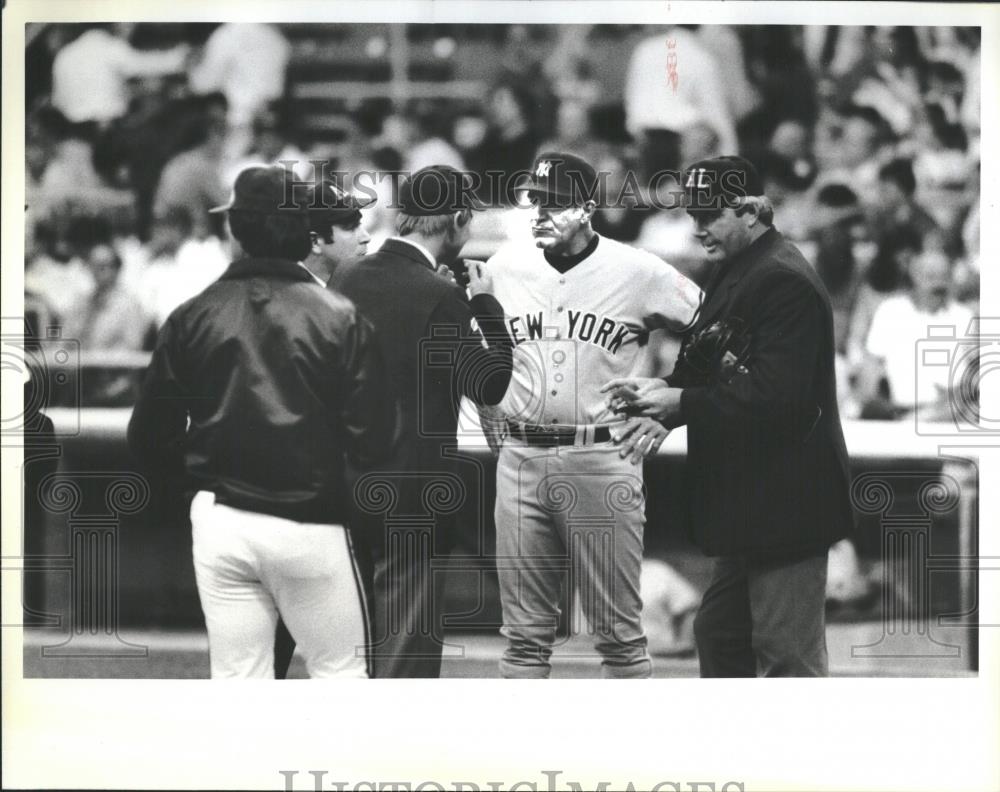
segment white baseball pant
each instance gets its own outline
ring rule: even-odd
[[[212,678],[274,678],[273,656],[276,624],[280,613],[304,658],[310,678],[366,677],[366,618],[360,583],[344,525],[303,523],[217,504],[213,493],[203,491],[196,494],[191,507],[194,564],[199,595],[208,630]]]

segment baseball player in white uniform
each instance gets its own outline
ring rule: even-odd
[[[496,502],[497,558],[506,645],[500,668],[503,677],[547,678],[557,631],[563,585],[578,593],[606,677],[637,678],[650,677],[651,667],[641,620],[640,575],[643,546],[644,508],[642,469],[621,456],[611,438],[623,419],[608,408],[600,386],[643,365],[648,332],[662,328],[680,334],[694,322],[701,303],[701,289],[671,266],[650,254],[597,235],[590,227],[597,179],[593,168],[574,154],[546,153],[536,159],[531,177],[521,188],[521,197],[532,204],[533,249],[514,242],[500,249],[486,265],[493,278],[493,292],[505,309],[508,329],[515,344],[513,378],[498,412],[504,436],[499,453]]]

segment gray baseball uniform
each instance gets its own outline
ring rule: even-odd
[[[641,468],[630,464],[610,441],[610,425],[623,420],[608,409],[599,388],[613,378],[628,376],[644,363],[647,333],[660,328],[681,333],[693,323],[701,302],[701,289],[671,266],[648,253],[602,237],[590,254],[563,273],[549,264],[542,250],[513,242],[496,253],[488,263],[497,298],[506,309],[508,329],[515,344],[513,379],[500,408],[506,419],[507,434],[498,461],[496,514],[498,567],[507,647],[500,670],[507,677],[548,677],[560,610],[560,592],[564,582],[580,594],[584,613],[603,661],[602,674],[612,677],[645,677],[651,670],[641,623],[639,582],[643,544],[644,500]]]

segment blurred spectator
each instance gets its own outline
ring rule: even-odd
[[[240,172],[246,168],[256,165],[276,165],[292,163],[290,166],[299,180],[310,181],[314,178],[313,167],[307,155],[291,141],[291,135],[289,125],[278,102],[274,102],[256,112],[252,120],[250,141],[247,153],[226,167],[222,175],[222,181],[227,190],[231,188]]]
[[[79,34],[80,25],[72,25],[45,23],[28,23],[25,27],[25,70],[24,74],[25,108],[29,112],[41,103],[50,101],[52,89],[52,69],[56,53],[70,40]]]
[[[624,85],[624,101],[627,129],[639,145],[646,179],[659,170],[678,169],[681,165],[681,136],[687,129],[704,124],[716,134],[718,152],[736,154],[739,149],[732,116],[716,58],[701,42],[695,32],[699,26],[666,27],[649,26],[650,32],[657,31],[638,45],[632,54]],[[677,64],[672,72],[668,62]]]
[[[737,125],[751,114],[761,105],[762,99],[760,92],[748,78],[743,43],[733,25],[701,25],[697,32],[698,40],[713,56],[720,75],[730,114]]]
[[[853,418],[861,411],[851,386],[853,378],[848,347],[853,318],[864,281],[864,277],[875,257],[878,245],[870,238],[870,232],[856,196],[847,186],[834,184],[820,190],[815,203],[810,206],[815,222],[803,247],[814,246],[815,250],[809,256],[826,288],[830,297],[834,324],[834,336],[838,402],[844,415]]]
[[[549,78],[556,104],[554,139],[545,143],[541,148],[545,150],[570,151],[580,152],[585,148],[593,145],[594,131],[592,127],[592,114],[601,101],[601,87],[595,78],[593,65],[588,58],[586,35],[593,26],[583,25],[569,25],[560,28],[557,42],[545,65],[545,71]]]
[[[927,64],[913,28],[884,26],[877,26],[865,31],[865,43],[863,57],[850,70],[836,81],[834,103],[871,107],[886,121],[896,136],[910,133],[921,106],[921,85],[925,78]]]
[[[976,37],[975,48],[970,54],[965,64],[965,82],[960,113],[961,120],[970,138],[976,141],[975,147],[978,152],[978,141],[981,125],[980,117],[981,109],[981,82],[982,60],[979,38],[980,32],[978,28],[973,28]]]
[[[650,654],[656,656],[681,656],[695,653],[693,625],[695,614],[701,599],[700,593],[692,586],[690,582],[667,563],[659,559],[645,558],[642,563],[640,587],[643,595],[642,621],[647,633]]]
[[[791,118],[778,121],[771,136],[765,153],[763,166],[771,169],[780,175],[780,181],[790,189],[797,192],[803,191],[811,185],[816,176],[817,167],[813,153],[809,127],[799,120]]]
[[[113,247],[104,243],[93,246],[86,260],[93,278],[94,291],[70,311],[63,324],[63,337],[78,340],[82,352],[133,352],[142,350],[152,327],[137,297],[121,284],[120,277],[123,262]],[[126,406],[132,403],[135,395],[136,378],[127,365],[122,366],[113,358],[84,369],[80,383],[82,403],[89,406]]]
[[[591,124],[591,114],[592,106],[582,101],[572,98],[559,102],[556,114],[555,127],[555,136],[539,146],[539,150],[570,151],[575,152],[586,158],[595,145],[594,135]]]
[[[94,286],[92,292],[69,311],[63,322],[64,336],[78,340],[82,350],[141,350],[148,330],[148,319],[137,296],[128,291],[120,282],[122,260],[115,249],[109,244],[99,243],[90,250],[86,262],[92,277]]]
[[[740,28],[749,79],[759,93],[761,100],[757,108],[739,123],[738,127],[741,143],[749,149],[760,148],[771,136],[778,121],[795,118],[811,128],[817,117],[817,95],[815,75],[806,62],[802,42],[802,29],[796,26],[780,25],[760,25]]]
[[[910,148],[915,151],[914,170],[917,182],[917,193],[940,227],[950,229],[955,225],[962,210],[963,197],[969,180],[973,178],[975,161],[967,155],[968,139],[961,124],[947,122],[943,109],[936,105],[929,105],[926,109],[925,117],[917,126]]]
[[[812,259],[817,271],[828,291],[833,309],[835,349],[839,357],[845,356],[851,315],[865,267],[858,267],[854,253],[855,241],[866,232],[861,209],[857,196],[849,187],[839,184],[830,184],[820,190],[812,210],[815,222],[809,236],[815,247]]]
[[[942,251],[930,250],[920,254],[911,262],[909,275],[910,285],[906,293],[886,298],[876,310],[866,344],[867,357],[860,373],[858,391],[864,405],[863,418],[894,418],[911,414],[918,406],[931,412],[940,408],[947,415],[951,385],[949,367],[922,366],[918,372],[916,365],[916,343],[927,338],[930,326],[952,326],[959,337],[966,332],[973,314],[971,310],[953,300],[951,264]],[[940,342],[941,349],[948,350],[955,344],[945,339]]]
[[[871,223],[876,239],[890,238],[898,234],[904,226],[911,229],[922,238],[938,231],[938,226],[934,219],[915,201],[916,183],[912,162],[905,159],[897,158],[887,163],[880,168],[878,175],[878,201],[871,216]]]
[[[451,117],[446,107],[438,106],[428,103],[420,103],[413,110],[405,125],[405,146],[399,150],[407,152],[404,169],[411,173],[432,165],[446,165],[459,170],[465,170],[464,158],[448,139],[448,134],[451,124]]]
[[[357,183],[353,185],[344,184],[345,188],[354,186],[354,191],[376,199],[363,212],[362,224],[370,236],[369,250],[376,251],[388,237],[395,235],[395,219],[398,213],[397,195],[403,163],[401,154],[390,145],[372,150],[367,159],[361,157],[351,158],[351,162],[356,164],[356,169],[351,179]]]
[[[127,86],[128,78],[145,75],[182,71],[189,49],[183,44],[166,51],[141,51],[134,48],[128,41],[112,32],[107,24],[80,24],[81,34],[57,52],[53,61],[52,88],[52,103],[72,123],[95,122],[102,126],[123,115],[127,109],[129,96]]]
[[[110,245],[112,237],[110,224],[106,218],[99,215],[91,215],[70,204],[65,210],[41,219],[32,225],[32,233],[26,234],[26,243],[25,278],[25,291],[37,297],[47,306],[50,313],[61,324],[66,321],[72,322],[72,315],[78,306],[90,299],[95,287],[94,279],[87,263],[91,250],[98,245]]]
[[[607,149],[593,163],[605,186],[599,205],[592,219],[592,228],[603,236],[630,244],[637,240],[643,225],[655,210],[649,205],[634,167],[613,150]]]
[[[666,208],[655,208],[642,224],[636,246],[649,251],[671,263],[687,276],[699,282],[702,271],[706,263],[701,247],[694,235],[695,229],[694,223],[682,208],[668,208],[678,206],[678,196],[684,193],[675,176],[665,174],[656,181],[655,203],[651,200],[652,205]]]
[[[765,149],[759,153],[750,155],[765,182],[765,190],[780,217],[782,233],[797,240],[805,237],[808,228],[813,221],[810,212],[811,201],[807,200],[807,193],[817,176],[817,167],[813,153],[810,131],[800,120],[790,118],[781,121],[777,124]]]
[[[175,86],[178,90],[163,88],[154,92],[144,94],[134,102],[129,113],[113,125],[100,140],[105,171],[115,170],[123,171],[134,195],[136,226],[140,239],[148,239],[156,192],[163,169],[170,160],[178,154],[200,145],[205,141],[207,121],[220,108],[225,113],[225,99],[220,93],[201,97],[193,96],[182,86]]]
[[[551,30],[547,31],[540,25],[514,25],[507,26],[502,56],[495,83],[514,86],[523,99],[524,111],[527,125],[539,140],[543,140],[553,133],[557,108],[559,103],[553,88],[554,76],[548,68],[546,55],[551,44]]]
[[[950,124],[957,124],[961,122],[962,103],[965,79],[963,72],[954,64],[948,61],[931,61],[927,67],[927,86],[923,96],[923,101],[929,105],[937,105],[943,112],[944,120]]]
[[[863,361],[868,334],[875,312],[886,297],[902,292],[907,286],[906,274],[914,257],[924,250],[924,239],[910,226],[904,226],[878,242],[874,259],[867,268],[862,269],[863,278],[855,298],[848,334],[846,354],[851,367],[856,367]],[[936,238],[932,237],[928,240],[934,247]]]
[[[193,235],[200,239],[206,238],[215,227],[207,210],[224,203],[230,189],[225,186],[222,173],[227,131],[225,98],[218,94],[205,103],[196,146],[175,156],[165,165],[159,178],[153,203],[154,214],[161,218],[170,210],[177,207],[185,209],[193,225]]]
[[[973,304],[978,304],[980,297],[980,282],[981,278],[980,261],[980,206],[977,200],[970,208],[969,212],[962,224],[961,235],[964,256],[959,267],[956,268],[956,296],[960,301]]]
[[[152,237],[149,244],[149,263],[139,282],[139,290],[145,309],[157,327],[160,327],[173,310],[185,301],[198,294],[223,274],[229,263],[229,258],[219,239],[213,236],[199,240],[194,234],[194,224],[188,209],[182,206],[172,206],[155,219]]]
[[[273,25],[260,23],[224,23],[213,32],[206,42],[199,61],[190,69],[189,78],[192,89],[198,93],[222,92],[227,97],[230,124],[237,127],[248,125],[256,113],[271,102],[282,98],[285,90],[286,72],[291,56],[291,46],[280,31]]]
[[[515,205],[516,173],[531,167],[541,138],[532,124],[531,94],[515,82],[504,82],[495,87],[489,97],[487,108],[488,127],[483,140],[468,156],[470,168],[484,179],[479,194],[482,199],[493,204],[497,202],[505,206]],[[492,180],[488,177],[487,172],[498,173]]]
[[[93,288],[92,280],[88,272],[78,262],[72,262],[64,246],[58,243],[54,226],[50,221],[42,220],[26,224],[24,287],[27,302],[35,306],[36,313],[44,315],[44,326],[58,325],[61,317],[83,296]]]
[[[25,203],[31,210],[26,219],[28,223],[36,221],[46,213],[41,192],[41,181],[48,164],[54,144],[53,137],[41,121],[42,112],[26,114],[25,147]]]
[[[803,31],[803,44],[802,51],[814,73],[841,76],[860,60],[864,52],[865,28],[858,26],[848,26],[806,25]]]
[[[877,187],[878,171],[889,132],[884,120],[877,111],[869,107],[850,106],[840,114],[826,114],[817,125],[814,151],[820,171],[818,182],[825,183],[838,182],[851,185],[865,205],[878,203]]]
[[[30,141],[27,145],[28,160],[34,164],[29,170],[28,195],[29,204],[37,216],[43,216],[55,211],[62,211],[71,202],[96,212],[105,209],[123,209],[131,205],[132,197],[129,192],[112,188],[103,181],[94,166],[93,130],[90,124],[72,124],[59,110],[45,106],[33,116],[30,123],[40,136],[40,140]]]

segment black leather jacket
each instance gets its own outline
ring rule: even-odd
[[[218,281],[174,311],[162,328],[129,425],[128,440],[134,455],[153,476],[183,481],[186,489],[213,491],[219,503],[305,522],[346,522],[348,501],[344,477],[346,460],[363,469],[390,456],[396,432],[397,410],[370,327],[347,298],[320,287],[306,270],[292,261],[247,258],[234,262]]]

